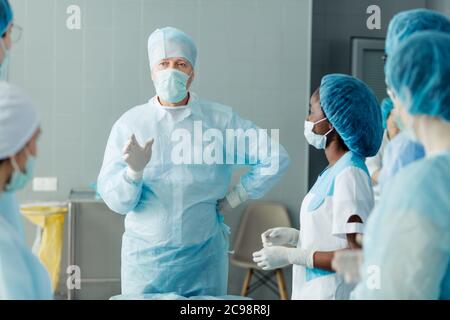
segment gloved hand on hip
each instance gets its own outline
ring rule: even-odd
[[[239,206],[241,204],[248,200],[248,195],[244,188],[241,184],[238,184],[223,198],[218,201],[218,209],[222,214],[227,213]]]
[[[220,213],[224,214],[229,212],[233,209],[226,198],[222,198],[222,199],[218,201],[218,209]]]
[[[143,147],[140,146],[136,139],[135,135],[133,134],[130,139],[125,146],[123,150],[123,160],[128,164],[127,173],[128,177],[135,181],[141,180],[143,173],[144,169],[151,159],[152,153],[152,147],[154,142],[153,138],[147,141]]]
[[[299,230],[292,228],[280,227],[276,227],[278,228],[273,228],[269,229],[261,234],[262,242],[264,247],[277,246],[289,246],[296,247],[298,243],[299,235]]]

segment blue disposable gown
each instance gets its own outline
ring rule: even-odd
[[[201,130],[205,136],[209,128],[226,136],[225,129],[258,129],[252,122],[242,119],[229,107],[200,99],[192,93],[187,107],[176,110],[162,107],[156,98],[152,98],[147,104],[135,107],[127,112],[114,124],[106,148],[103,165],[98,180],[98,192],[109,207],[117,213],[126,214],[124,234],[122,240],[122,294],[146,294],[171,292],[183,296],[223,296],[227,292],[229,231],[217,209],[217,202],[226,195],[229,185],[234,164],[208,164],[194,160],[202,157],[201,150],[213,145],[219,153],[224,150],[225,141],[218,139],[181,143],[186,146],[194,146],[185,150],[184,155],[192,151],[192,159],[181,164],[174,164],[172,151],[181,145],[175,134],[178,128],[193,135]],[[250,199],[260,198],[275,185],[288,166],[289,158],[283,147],[277,144],[279,152],[272,146],[270,154],[252,162],[248,153],[236,150],[235,159],[250,165],[250,171],[240,178],[240,183]],[[122,159],[123,148],[133,133],[141,145],[150,138],[155,138],[152,159],[144,170],[143,181],[133,182],[126,175],[126,164]],[[265,170],[277,162],[278,168],[273,174],[264,174]]]
[[[0,300],[31,300],[52,299],[52,293],[50,280],[47,271],[39,261],[37,257],[33,255],[27,246],[22,235],[17,232],[16,226],[11,225],[10,221],[6,219],[6,214],[0,211]]]
[[[450,299],[450,199],[449,195],[450,185],[450,151],[417,161],[401,171],[383,193],[379,204],[369,218],[364,239],[364,262],[361,269],[362,279],[352,294],[353,299]]]
[[[17,235],[24,239],[24,234],[23,225],[15,193],[11,192],[2,192],[0,195],[0,213],[2,213],[4,219],[7,220],[11,227],[13,227],[16,231]]]

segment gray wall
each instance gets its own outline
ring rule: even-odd
[[[193,36],[199,47],[197,79],[193,89],[202,96],[233,106],[238,113],[265,128],[279,128],[281,141],[291,155],[292,163],[289,171],[277,187],[267,195],[266,199],[279,201],[287,205],[295,225],[298,225],[298,215],[301,199],[306,194],[308,155],[302,131],[310,87],[310,57],[312,1],[286,0],[279,1],[263,0],[11,0],[16,16],[16,23],[25,28],[22,40],[14,46],[12,53],[11,80],[24,88],[40,108],[43,132],[39,147],[39,156],[35,176],[40,177],[57,177],[60,182],[58,192],[36,193],[29,188],[19,195],[22,201],[39,200],[65,200],[71,188],[85,188],[97,178],[109,132],[114,121],[129,108],[147,101],[154,93],[149,74],[146,49],[147,37],[155,28],[169,25],[181,28]],[[74,3],[82,8],[82,29],[74,31],[66,29],[66,8]],[[244,274],[243,270],[232,268],[230,275],[230,293],[239,293]],[[236,231],[243,207],[226,217],[227,223]],[[262,289],[254,295],[259,298],[274,297]],[[34,235],[34,231],[27,224],[27,233],[30,240]]]
[[[385,38],[388,24],[392,17],[397,13],[404,10],[426,6],[426,0],[313,0],[313,7],[312,59],[311,74],[311,94],[320,84],[320,80],[325,74],[332,73],[340,73],[351,74],[351,37]],[[327,162],[323,152],[310,147],[309,160],[309,186],[312,186],[317,178],[318,174],[327,166]],[[366,26],[366,21],[369,16],[366,12],[367,7],[374,4],[379,6],[381,10],[381,19],[382,25],[380,30],[369,30]],[[448,10],[450,1],[442,0],[436,2],[447,3]]]

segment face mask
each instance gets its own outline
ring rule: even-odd
[[[28,182],[32,180],[35,161],[35,157],[33,157],[27,150],[27,161],[25,171],[25,173],[22,172],[15,159],[11,157],[11,163],[14,169],[14,171],[10,179],[10,182],[6,185],[5,190],[8,192],[15,192],[20,190],[24,188]]]
[[[319,135],[313,132],[314,126],[319,123],[326,120],[328,118],[324,118],[316,122],[305,121],[304,135],[309,144],[313,146],[317,149],[325,149],[327,140],[327,136],[333,129],[333,128],[328,131],[325,135]]]
[[[0,39],[0,46],[3,52],[3,60],[0,64],[0,81],[7,81],[8,77],[9,64],[10,56],[10,52],[6,47],[3,40],[4,39]]]
[[[187,95],[187,84],[189,76],[183,72],[172,68],[167,69],[163,70],[156,73],[156,78],[154,82],[155,87],[157,95],[163,100],[172,103],[176,103],[182,101]]]

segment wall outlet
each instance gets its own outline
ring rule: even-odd
[[[57,178],[55,177],[37,177],[33,179],[33,191],[38,192],[52,192],[57,191]]]

